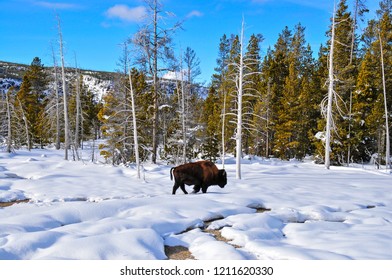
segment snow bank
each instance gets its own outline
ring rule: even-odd
[[[0,259],[165,259],[164,245],[174,246],[179,245],[187,247],[196,259],[392,259],[392,194],[390,190],[391,175],[373,170],[369,171],[359,168],[344,168],[332,167],[330,171],[312,163],[282,162],[275,159],[249,158],[243,159],[243,180],[236,180],[234,161],[227,159],[228,185],[223,189],[212,185],[205,194],[171,196],[172,182],[169,175],[170,166],[145,164],[144,169],[145,180],[136,179],[136,169],[89,163],[87,158],[82,162],[64,161],[62,152],[50,150],[19,151],[15,154],[0,153],[0,202],[29,199],[28,203],[16,204],[10,207],[0,208]],[[206,226],[210,230],[218,230],[227,241],[219,241],[210,233],[205,230]],[[272,210],[260,213],[254,208],[268,208]],[[89,152],[85,150],[84,155],[88,158]]]

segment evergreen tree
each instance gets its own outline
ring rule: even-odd
[[[109,91],[103,98],[103,106],[99,112],[98,117],[102,124],[101,128],[102,134],[106,139],[105,144],[100,145],[101,155],[110,163],[114,165],[121,163],[123,159],[121,155],[122,147],[123,131],[121,125],[122,119],[116,114],[120,107],[120,102],[118,97],[115,91]]]
[[[217,65],[214,69],[216,73],[213,74],[212,79],[212,85],[217,89],[221,88],[226,79],[229,58],[230,46],[230,41],[227,37],[225,33],[221,38],[220,41],[218,54],[218,58],[216,59]]]
[[[225,103],[224,105],[226,109],[225,116],[225,136],[226,150],[230,151],[234,151],[235,145],[236,119],[236,114],[237,106],[236,101],[237,89],[236,78],[238,77],[237,66],[239,64],[240,56],[240,39],[238,35],[232,35],[230,39],[230,49],[228,59],[227,75],[226,75],[224,83],[227,91]]]
[[[123,74],[118,74],[119,78],[113,91],[111,91],[103,97],[103,104],[98,114],[98,118],[102,123],[101,130],[106,139],[106,144],[101,145],[102,153],[106,160],[114,165],[123,164],[127,164],[134,161],[133,144],[132,140],[134,127],[132,123],[131,96],[125,94],[124,86],[130,87],[122,83]],[[147,86],[144,75],[140,73],[135,69],[132,69],[132,84],[135,95],[135,107],[138,108],[136,114],[137,119],[144,123],[145,119],[145,114],[148,109],[143,111],[143,106],[146,106],[146,90]],[[142,159],[146,159],[146,152],[149,151],[142,148],[146,146],[145,139],[150,137],[148,125],[144,129],[139,128],[138,134],[140,138],[140,148],[139,153]]]
[[[99,131],[101,123],[98,119],[98,113],[102,105],[102,104],[90,90],[89,91],[85,85],[82,92],[82,97],[81,104],[82,102],[83,120],[83,140],[93,139],[97,139],[99,136]]]
[[[261,97],[258,101],[255,107],[255,110],[260,118],[254,118],[254,122],[259,132],[256,137],[257,144],[256,151],[256,155],[263,155],[269,157],[272,153],[271,147],[272,139],[273,135],[271,127],[272,111],[271,105],[272,97],[272,85],[273,81],[272,76],[273,70],[272,66],[273,58],[273,53],[271,49],[272,48],[268,48],[267,53],[262,62],[261,67],[261,84],[260,88],[261,92]]]
[[[219,97],[220,117],[215,120],[220,120],[221,132],[218,137],[221,143],[221,157],[223,168],[225,163],[226,141],[227,122],[226,113],[227,104],[228,88],[228,80],[227,82],[229,60],[230,46],[230,41],[225,34],[220,40],[219,51],[217,61],[217,66],[215,69],[216,73],[212,76],[212,85],[218,92]]]
[[[333,64],[334,94],[332,110],[333,120],[332,119],[333,126],[331,132],[331,153],[330,157],[333,164],[344,164],[351,160],[346,158],[351,148],[351,137],[350,133],[352,124],[351,123],[350,102],[353,91],[355,91],[355,85],[357,77],[357,60],[356,56],[357,42],[353,42],[354,22],[350,12],[348,12],[347,0],[340,0],[335,15],[335,36],[334,45]],[[320,75],[325,78],[321,83],[325,85],[328,78],[328,54],[329,49],[322,50],[319,62],[324,65],[320,65]],[[326,125],[323,119],[318,123],[319,131],[324,130]],[[324,146],[319,142],[317,152],[319,155],[323,155]],[[331,37],[332,31],[332,25],[327,34]],[[327,46],[331,46],[330,41]]]
[[[314,136],[317,132],[317,121],[320,117],[320,112],[318,104],[320,104],[323,97],[320,89],[321,85],[320,78],[317,74],[317,63],[313,57],[311,47],[307,45],[303,58],[303,65],[301,83],[301,90],[299,95],[300,111],[299,124],[300,130],[298,134],[299,143],[298,154],[298,158],[302,158],[307,155],[313,155],[315,151],[314,140]]]
[[[212,85],[209,89],[208,95],[204,103],[203,108],[203,112],[201,120],[205,128],[203,144],[202,146],[203,158],[214,161],[219,157],[219,147],[218,142],[220,134],[220,121],[221,109],[220,98],[218,92]]]
[[[382,43],[386,82],[386,87],[388,91],[392,86],[392,80],[390,77],[392,74],[392,66],[390,62],[392,59],[392,49],[391,45],[392,41],[392,1],[385,0],[380,2],[380,7],[377,13],[379,19],[369,21],[363,39],[366,50],[361,64],[357,82],[357,90],[353,97],[354,101],[353,108],[354,114],[355,137],[354,139],[357,146],[356,159],[366,161],[372,158],[377,159],[377,155],[384,154],[385,136],[385,119],[381,61],[380,38]],[[392,101],[391,96],[387,94],[387,107],[390,112]],[[378,163],[380,164],[382,160],[378,159]]]
[[[87,86],[84,82],[83,75],[80,75],[80,79],[75,79],[74,83],[70,87],[69,111],[70,113],[70,129],[76,133],[76,122],[77,102],[76,87],[79,86],[80,102],[80,125],[79,129],[80,141],[82,145],[84,140],[92,139],[96,139],[98,136],[98,131],[100,126],[100,122],[97,116],[100,108],[100,104],[93,93],[89,90]]]
[[[336,15],[336,20],[335,39],[334,68],[336,77],[335,90],[340,98],[336,103],[337,112],[336,113],[335,124],[336,128],[334,142],[338,143],[334,148],[335,160],[340,164],[348,163],[352,160],[347,158],[347,154],[350,146],[351,136],[349,130],[351,130],[350,115],[350,102],[352,94],[355,89],[355,84],[357,77],[357,59],[355,55],[357,46],[356,41],[353,42],[353,30],[354,22],[345,0],[341,0],[338,7]],[[354,44],[353,49],[354,53],[352,53],[351,45]]]
[[[305,28],[299,24],[295,28],[295,32],[292,38],[291,42],[289,55],[287,60],[288,64],[288,75],[285,80],[280,107],[275,127],[275,148],[276,152],[279,157],[288,159],[293,158],[302,159],[307,153],[311,153],[310,142],[308,137],[308,133],[311,128],[311,118],[313,114],[312,109],[312,96],[314,89],[312,86],[314,70],[314,64],[310,47],[306,42],[304,33]]]
[[[268,66],[268,80],[267,85],[269,88],[270,95],[269,108],[269,120],[270,127],[272,153],[278,156],[281,156],[281,147],[280,140],[274,136],[278,128],[279,129],[280,118],[279,113],[283,111],[282,105],[284,101],[283,98],[284,87],[286,79],[289,74],[289,66],[288,62],[292,37],[292,33],[287,26],[285,28],[279,36],[274,48],[269,55],[271,59]]]
[[[20,119],[24,118],[25,125],[29,135],[26,135],[29,140],[26,140],[25,144],[31,149],[34,144],[38,144],[42,147],[47,141],[47,136],[45,132],[45,129],[42,125],[46,100],[45,98],[47,93],[46,91],[48,86],[48,78],[43,65],[38,57],[35,57],[30,66],[24,75],[19,92],[17,93],[15,106],[18,107],[18,111],[23,113]]]
[[[257,144],[257,137],[260,132],[256,121],[261,117],[255,109],[257,104],[261,97],[261,68],[260,45],[263,40],[263,36],[260,34],[251,34],[245,55],[244,64],[244,76],[243,117],[244,130],[243,131],[243,147],[245,154],[248,154],[256,148]]]

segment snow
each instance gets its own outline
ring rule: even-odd
[[[110,80],[106,80],[98,79],[90,75],[84,73],[83,78],[83,82],[85,86],[86,84],[88,91],[89,91],[93,92],[97,100],[102,100],[102,97],[106,95],[110,90],[113,86],[111,81]]]
[[[78,260],[115,259],[155,260],[166,259],[164,245],[187,247],[194,257],[201,260],[246,259],[282,260],[291,259],[303,260],[314,259],[334,260],[347,259],[392,259],[392,208],[391,175],[368,166],[346,167],[332,167],[328,170],[311,162],[286,161],[248,157],[242,161],[242,180],[235,179],[235,158],[228,158],[225,162],[229,182],[224,189],[212,185],[206,194],[171,195],[173,183],[169,177],[170,166],[163,164],[144,164],[142,177],[146,180],[137,180],[135,167],[114,166],[90,162],[91,151],[83,151],[84,161],[63,161],[63,151],[37,149],[30,151],[19,150],[14,154],[0,152],[0,202],[30,199],[29,203],[21,203],[0,209],[0,259],[74,259]],[[210,233],[217,229],[227,241],[218,240]],[[255,208],[264,208],[272,210],[261,212]]]
[[[183,80],[187,80],[187,72],[186,70],[182,70],[182,74],[181,71],[173,72],[175,71],[169,71],[165,73],[162,77],[162,79],[168,80],[179,81]]]

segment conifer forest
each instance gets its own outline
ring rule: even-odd
[[[177,164],[203,158],[215,161],[229,154],[242,158],[246,156],[273,157],[285,160],[312,158],[320,164],[347,165],[354,163],[369,163],[388,166],[390,162],[390,136],[392,104],[392,0],[381,0],[375,18],[368,19],[366,1],[358,0],[349,5],[346,0],[337,1],[335,12],[331,11],[331,20],[325,31],[325,42],[317,49],[311,49],[305,37],[306,26],[299,24],[283,28],[276,42],[265,51],[260,51],[263,40],[262,27],[245,28],[238,34],[222,34],[219,45],[212,52],[216,52],[216,66],[211,80],[204,84],[197,83],[201,70],[199,58],[191,46],[175,52],[174,39],[181,23],[169,27],[163,26],[159,14],[163,12],[160,0],[147,0],[147,8],[151,16],[147,23],[121,45],[122,53],[118,60],[118,71],[111,73],[92,73],[78,69],[76,56],[73,68],[64,67],[61,20],[59,15],[57,30],[59,45],[53,47],[53,64],[44,66],[39,57],[35,57],[19,78],[10,76],[3,63],[0,72],[1,91],[0,110],[0,149],[11,153],[22,147],[29,149],[51,147],[65,150],[65,159],[77,160],[85,142],[93,143],[107,163],[115,165],[162,161],[172,164]],[[86,85],[88,72],[98,80],[110,81],[106,86],[104,94],[99,95]],[[162,75],[166,70],[175,74],[170,79]],[[12,79],[17,82],[5,84]]]

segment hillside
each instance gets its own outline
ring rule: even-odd
[[[83,76],[83,80],[84,84],[88,86],[88,89],[96,95],[100,99],[106,92],[112,88],[113,82],[115,78],[116,72],[109,72],[90,70],[85,70],[81,69],[77,71],[79,71]],[[18,89],[21,83],[24,73],[28,70],[29,65],[9,62],[0,61],[0,91],[2,92],[8,90],[12,86]],[[75,75],[77,69],[68,67],[70,68],[66,68],[66,74],[68,78],[70,78]],[[53,71],[53,67],[45,67],[45,68],[49,75],[52,75]]]
[[[78,69],[78,70],[83,76],[83,83],[88,86],[88,90],[94,93],[97,97],[100,100],[103,95],[107,93],[108,90],[112,89],[116,76],[116,72],[109,72],[92,70]],[[0,61],[0,92],[6,92],[11,86],[19,89],[24,74],[30,65],[24,64],[19,64],[17,63]],[[176,86],[175,78],[171,77],[172,78],[163,78],[161,82],[164,84],[165,92],[174,93]],[[208,91],[206,87],[198,84],[197,89],[200,96],[205,97]],[[72,67],[68,67],[66,70],[66,74],[69,79],[75,76],[76,69]],[[49,75],[53,75],[53,67],[45,67]]]

